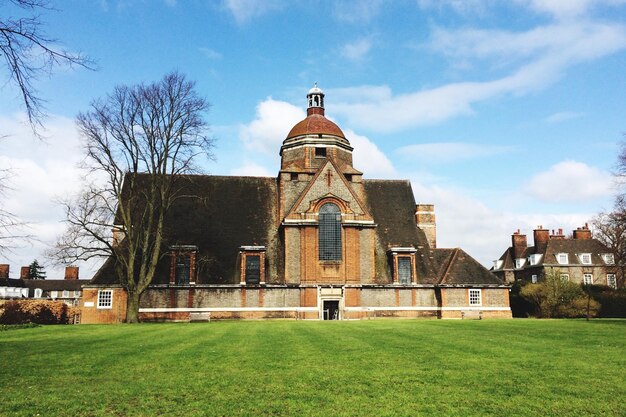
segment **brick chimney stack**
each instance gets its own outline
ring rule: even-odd
[[[67,280],[78,280],[79,278],[79,267],[75,266],[67,266],[65,269],[65,275],[64,279]]]
[[[9,277],[9,264],[0,264],[0,279],[8,279]]]
[[[588,240],[592,238],[591,230],[589,228],[587,223],[582,227],[580,227],[573,231],[573,237],[574,239],[583,240]]]
[[[535,247],[535,253],[541,254],[545,253],[550,236],[550,231],[546,229],[545,230],[540,224],[533,232],[534,243]]]
[[[516,259],[521,258],[523,254],[527,247],[527,236],[521,234],[519,229],[514,233],[512,234],[512,238],[513,258]]]
[[[432,249],[436,248],[436,225],[434,205],[430,204],[417,204],[416,207],[415,217],[417,225],[425,234],[429,244]]]
[[[20,272],[20,279],[29,279],[30,271],[30,267],[28,266],[22,266]]]

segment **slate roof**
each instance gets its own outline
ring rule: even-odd
[[[45,279],[41,280],[27,279],[18,279],[0,279],[0,287],[8,287],[29,288],[29,296],[33,297],[34,290],[38,288],[44,291],[81,291],[82,286],[90,283],[89,279],[70,280],[62,279]]]
[[[612,253],[610,249],[597,239],[584,239],[562,238],[549,238],[544,252],[538,251],[536,246],[528,246],[519,257],[527,259],[530,255],[537,254],[543,255],[538,264],[531,266],[534,267],[545,265],[558,265],[556,255],[560,253],[564,253],[568,254],[568,265],[582,265],[578,254],[587,253],[591,253],[591,263],[597,265],[606,265],[601,255],[604,254]],[[498,260],[504,261],[500,269],[515,269],[515,260],[513,257],[513,247],[508,247]],[[530,266],[527,262],[524,267]]]
[[[284,244],[282,238],[278,213],[277,179],[273,177],[247,177],[198,175],[188,177],[179,199],[175,202],[167,217],[163,250],[167,251],[171,245],[194,245],[198,247],[197,273],[196,284],[210,284],[239,283],[239,249],[242,245],[267,246],[266,258],[268,263],[266,282],[281,282],[284,275]],[[455,285],[476,284],[483,285],[504,284],[498,278],[463,251],[456,249],[431,249],[423,231],[417,227],[415,217],[415,201],[409,180],[364,180],[365,203],[376,224],[376,272],[378,277],[391,278],[387,251],[392,247],[412,247],[416,249],[416,264],[418,283]],[[115,284],[114,265],[109,259],[94,276],[92,284]],[[159,264],[153,284],[167,284],[169,280],[169,260],[166,256]]]

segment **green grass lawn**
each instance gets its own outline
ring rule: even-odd
[[[51,326],[0,331],[0,416],[14,416],[408,416],[626,416],[626,320],[515,320],[491,321],[390,320],[339,322],[253,321],[174,324]]]

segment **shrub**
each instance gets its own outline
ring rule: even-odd
[[[555,272],[546,274],[544,282],[533,284],[528,284],[521,287],[519,295],[532,305],[532,315],[544,318],[561,318],[586,317],[588,310],[590,317],[596,317],[601,306],[598,302],[585,293],[580,285],[561,279],[558,273]]]
[[[14,301],[9,301],[0,306],[0,324],[23,324],[27,323],[48,324],[67,324],[73,321],[74,314],[77,314],[76,309],[69,307],[64,303],[60,301],[42,300],[18,300]]]

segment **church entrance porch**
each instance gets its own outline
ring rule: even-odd
[[[332,286],[328,287],[324,286],[318,286],[318,296],[319,320],[342,320],[344,304],[343,302],[344,294],[344,288],[340,286],[338,287]]]

